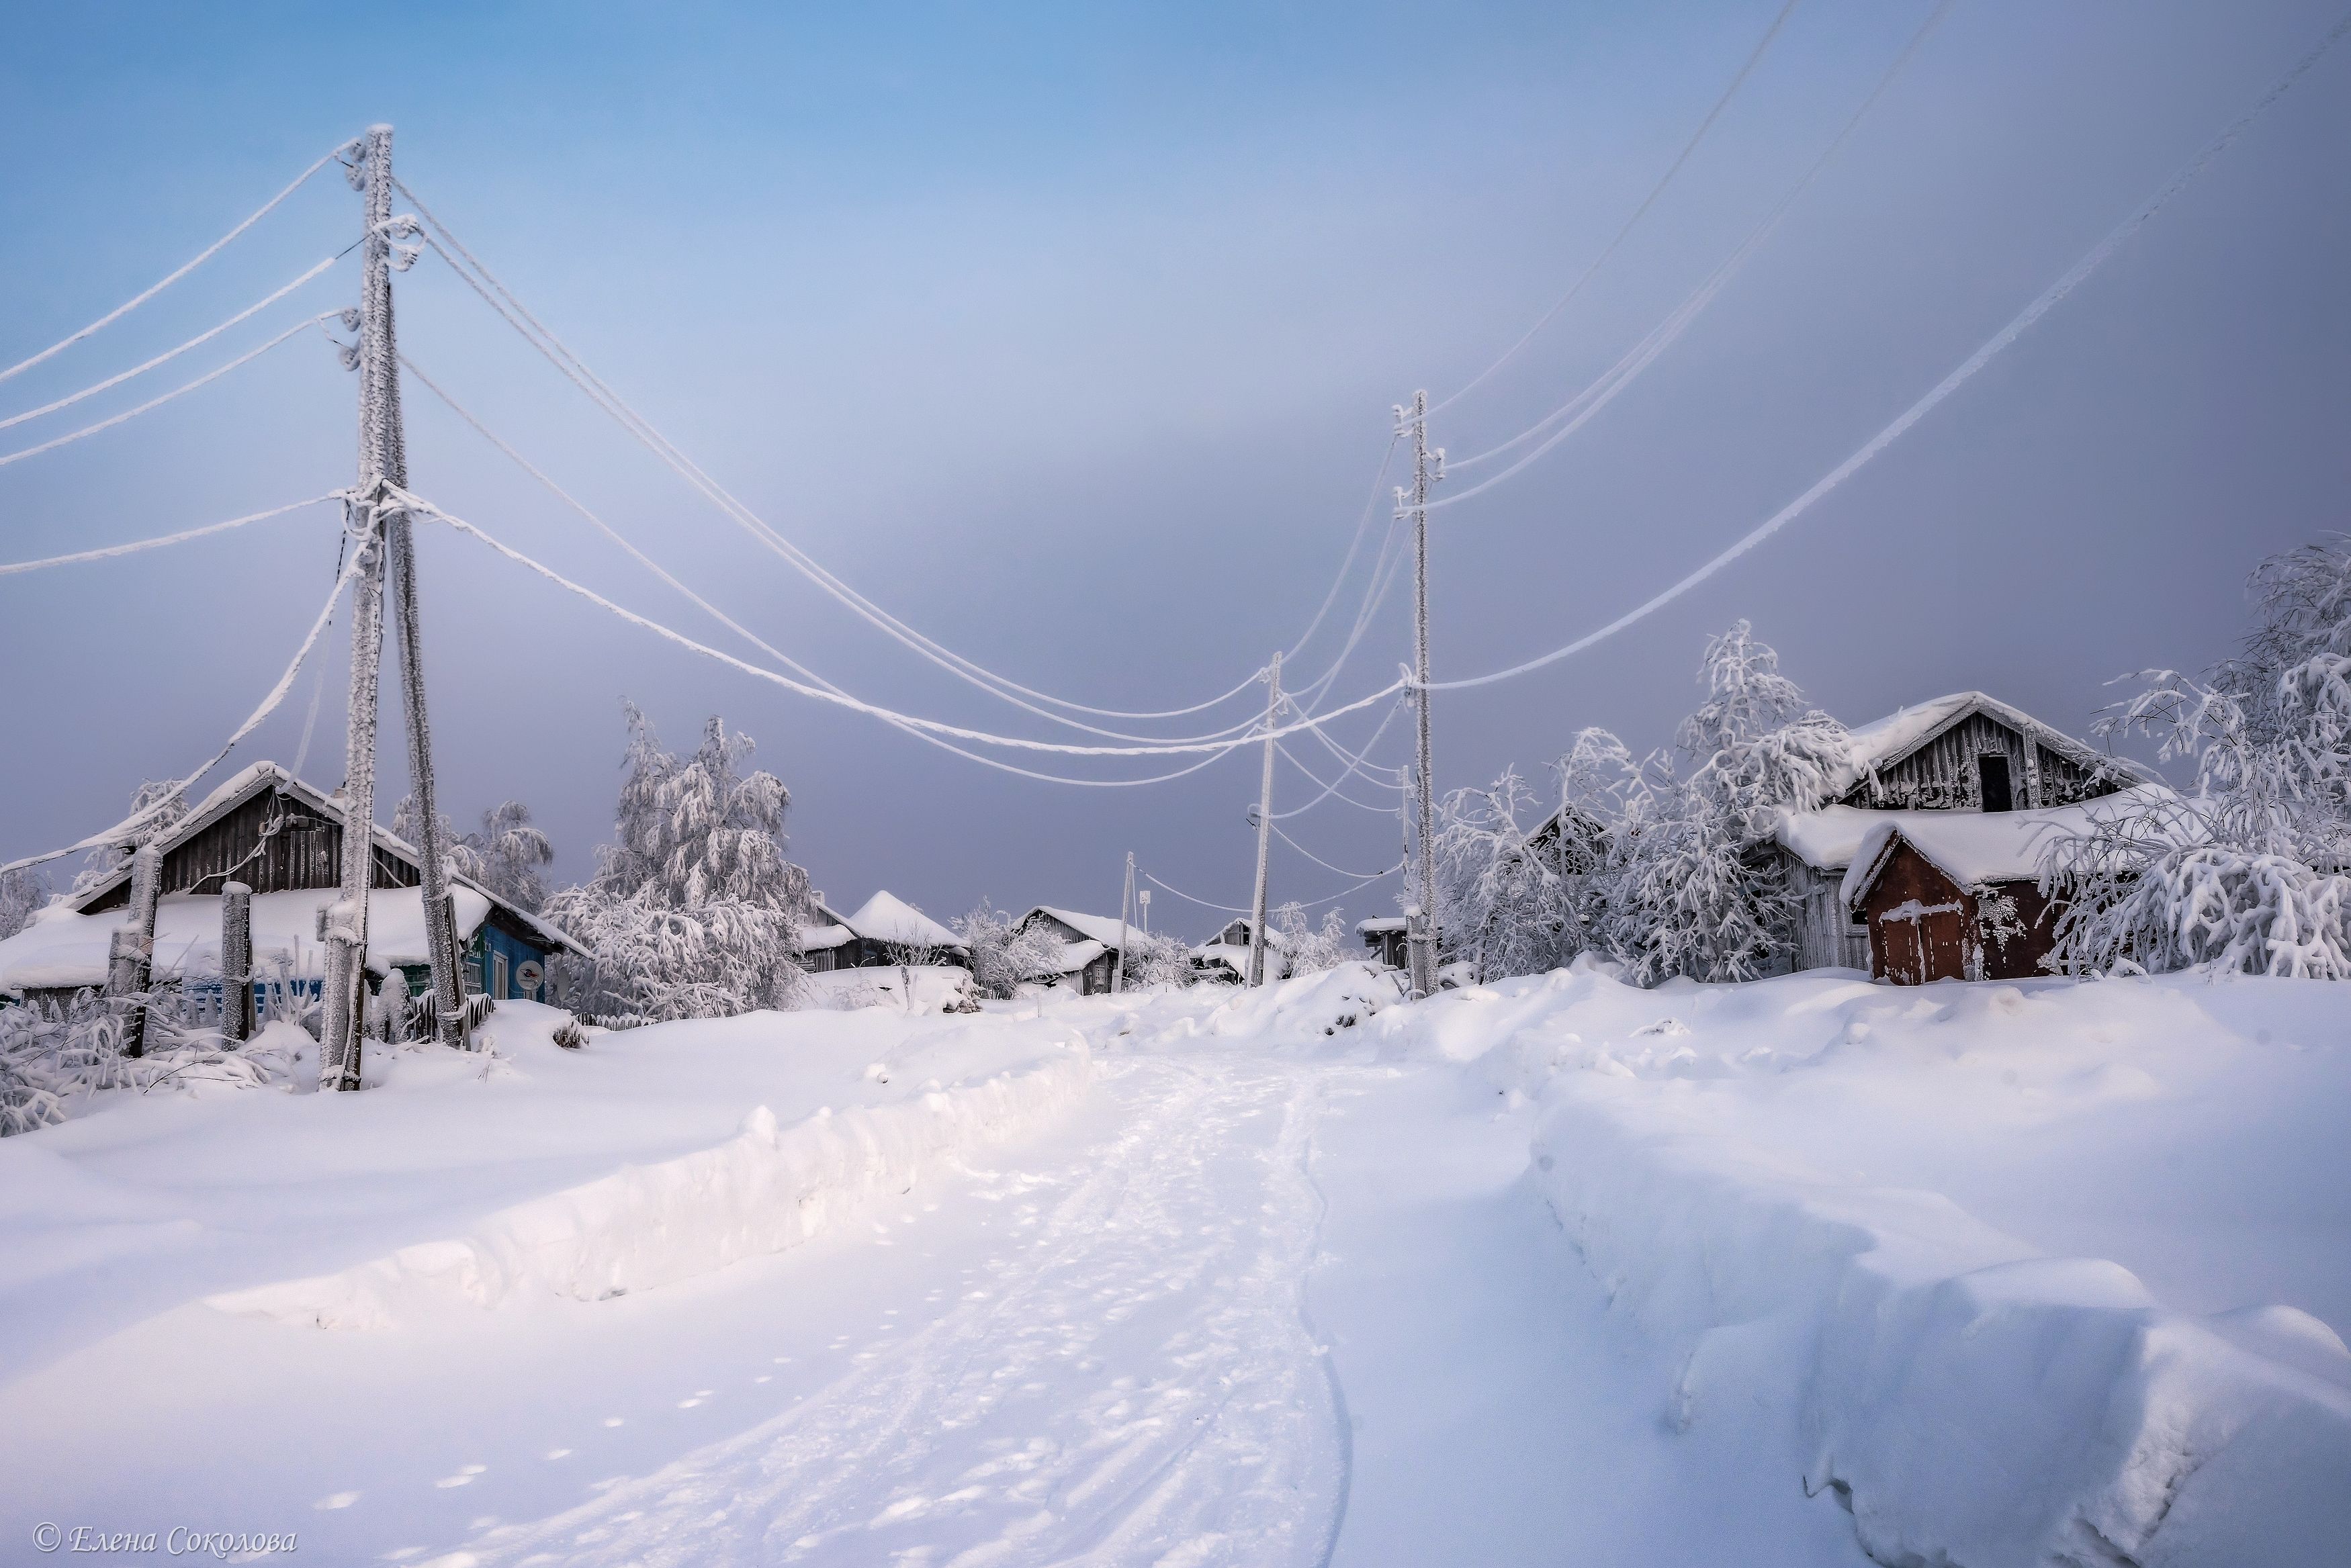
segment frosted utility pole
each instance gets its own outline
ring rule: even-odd
[[[1435,991],[1437,938],[1433,856],[1433,790],[1428,616],[1428,556],[1426,509],[1431,476],[1426,427],[1427,399],[1425,389],[1416,392],[1411,419],[1414,452],[1415,612],[1417,807],[1418,915],[1408,926],[1409,974],[1416,996],[1427,996]],[[1436,454],[1441,477],[1442,452]]]
[[[468,1047],[458,949],[446,872],[448,852],[438,808],[424,684],[412,519],[404,510],[391,510],[382,518],[388,556],[389,584],[398,629],[412,793],[416,810],[422,905],[438,1037],[455,1050]],[[370,252],[367,334],[362,338],[361,374],[370,379],[382,480],[404,490],[407,480],[390,275],[390,235],[371,228],[379,250]],[[391,184],[391,127],[371,128],[368,144],[369,211],[371,223],[388,219]]]
[[[1270,807],[1275,765],[1276,737],[1281,697],[1280,680],[1281,653],[1274,653],[1270,670],[1260,801],[1258,811],[1258,847],[1251,922],[1249,984],[1255,986],[1264,983],[1270,839],[1271,817]]]
[[[1113,987],[1113,994],[1122,993],[1126,968],[1126,950],[1130,940],[1129,912],[1135,901],[1134,852],[1128,851],[1126,857],[1121,910],[1121,936]]]
[[[442,1035],[450,1044],[463,1044],[462,992],[457,989],[455,945],[445,892],[445,857],[431,767],[417,629],[413,543],[408,517],[390,504],[388,490],[406,483],[390,275],[395,265],[392,229],[392,127],[370,127],[352,179],[364,193],[363,262],[358,367],[360,377],[359,484],[348,517],[360,565],[354,588],[340,898],[329,921],[322,1086],[353,1090],[360,1085],[361,1023],[373,853],[375,777],[384,602],[389,575],[401,627],[402,660],[413,788],[420,815],[421,900]]]

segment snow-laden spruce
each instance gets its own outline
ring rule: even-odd
[[[2104,816],[2052,846],[2042,867],[2043,888],[2067,896],[2050,963],[2068,973],[2151,972],[2180,969],[2332,979],[2351,978],[2351,542],[2340,538],[2272,556],[2252,576],[2258,618],[2241,652],[2199,680],[2168,670],[2143,672],[2144,691],[2100,722],[2101,733],[2153,737],[2163,760],[2192,763],[2195,784],[2186,797],[2150,793],[2135,810]]]
[[[547,915],[591,954],[557,961],[561,992],[571,1005],[609,1023],[632,1023],[722,1016],[790,1004],[800,985],[799,931],[810,919],[813,900],[806,871],[786,859],[783,826],[789,793],[775,774],[742,769],[755,743],[711,717],[698,750],[684,759],[663,750],[650,723],[632,703],[624,708],[630,738],[616,818],[616,843],[599,849],[599,869],[590,883],[560,891],[548,901]]]

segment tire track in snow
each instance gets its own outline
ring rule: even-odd
[[[1116,1118],[1102,1138],[1043,1168],[976,1173],[977,1191],[999,1215],[981,1263],[950,1312],[901,1342],[864,1349],[841,1377],[789,1411],[546,1520],[493,1529],[443,1562],[457,1564],[904,1563],[930,1568],[985,1568],[1018,1563],[1280,1566],[1326,1562],[1346,1480],[1343,1402],[1303,1307],[1323,1206],[1306,1168],[1321,1098],[1312,1071],[1276,1064],[1192,1063],[1155,1054],[1107,1060],[1097,1090]]]

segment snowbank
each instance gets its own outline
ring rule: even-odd
[[[931,1014],[969,1011],[977,994],[969,970],[951,965],[875,965],[817,971],[802,977],[810,1004],[834,1009],[885,1008],[905,1012]]]
[[[321,1096],[299,1072],[282,1089],[201,1096],[100,1094],[68,1122],[0,1142],[0,1382],[164,1312],[215,1297],[341,1322],[381,1321],[440,1303],[580,1299],[672,1280],[797,1240],[973,1140],[1006,1136],[1069,1103],[1088,1079],[1083,1036],[1056,1021],[909,1014],[894,1009],[813,1010],[590,1033],[583,1050],[556,1045],[559,1010],[507,1001],[487,1019],[479,1054],[426,1045],[370,1054],[366,1093]]]
[[[2272,1562],[2320,1562],[2351,1543],[2351,1354],[2324,1324],[2293,1308],[2272,1307],[2216,1325],[2163,1310],[2131,1272],[2113,1262],[2040,1257],[1933,1193],[1826,1183],[1708,1139],[1638,1134],[1596,1107],[1567,1106],[1549,1118],[1534,1147],[1538,1180],[1580,1250],[1622,1305],[1688,1355],[1669,1407],[1684,1428],[1719,1401],[1767,1401],[1796,1413],[1808,1453],[1807,1490],[1835,1489],[1870,1553],[1886,1563],[2025,1564],[2202,1563],[2212,1550],[2261,1541]]]
[[[529,1290],[590,1302],[670,1283],[807,1241],[884,1190],[904,1190],[938,1159],[1024,1129],[1080,1098],[1091,1078],[1091,1058],[1081,1044],[1040,1065],[886,1106],[836,1113],[827,1106],[787,1128],[765,1104],[749,1113],[738,1136],[715,1147],[653,1165],[624,1168],[610,1177],[497,1211],[465,1237],[414,1245],[353,1270],[209,1298],[215,1308],[329,1328],[384,1328],[448,1299],[490,1308]]]
[[[2329,1562],[2351,1550],[2351,1356],[2322,1317],[2290,1304],[2241,1305],[2246,1290],[2276,1287],[2343,1320],[2346,1154],[2337,1130],[2351,1096],[2339,992],[2314,982],[1941,985],[1902,995],[1837,978],[1636,992],[1595,972],[1562,974],[1441,998],[1395,1027],[1412,1052],[1468,1061],[1493,1091],[1544,1102],[1531,1175],[1591,1268],[1681,1368],[1666,1399],[1676,1426],[1771,1409],[1796,1426],[1807,1490],[1834,1490],[1872,1556],[1890,1564],[2001,1565]],[[2123,1262],[2052,1254],[2050,1241],[2138,1258],[2193,1305],[2167,1304]]]

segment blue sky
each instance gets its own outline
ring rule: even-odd
[[[1386,444],[1389,404],[1461,384],[1542,311],[1636,204],[1778,9],[1765,1],[1671,6],[404,7],[367,18],[329,7],[14,7],[0,68],[0,360],[12,362],[152,283],[346,134],[392,120],[401,173],[576,349],[735,492],[850,581],[940,639],[1029,684],[1112,707],[1160,707],[1224,690],[1298,632],[1328,587]],[[1585,722],[1663,743],[1707,633],[1746,615],[1824,706],[1854,722],[1947,690],[1979,686],[2080,730],[2126,669],[2208,663],[2242,620],[2241,578],[2262,555],[2343,525],[2350,416],[2351,47],[2331,57],[2077,296],[1802,525],[1591,656],[1437,706],[1440,785],[1542,767]],[[2278,76],[2335,17],[2321,4],[1957,3],[1908,72],[1733,286],[1636,387],[1561,450],[1436,526],[1434,647],[1440,677],[1510,663],[1610,619],[1801,492],[1997,329]],[[609,822],[625,693],[683,745],[711,711],[748,731],[795,792],[795,850],[839,902],[885,885],[943,916],[977,900],[1113,907],[1124,850],[1175,885],[1230,903],[1246,896],[1252,758],[1155,790],[1069,790],[1008,779],[700,663],[565,602],[461,539],[429,530],[423,546],[434,704],[452,806],[528,800],[579,875]],[[127,563],[0,581],[2,854],[26,853],[100,827],[140,779],[192,766],[266,689],[332,579],[334,529],[324,512]],[[657,557],[779,646],[864,695],[961,723],[1019,722],[856,626],[639,453],[429,258],[399,280],[402,342],[430,373]],[[1651,219],[1527,353],[1440,421],[1433,438],[1459,454],[1514,432],[1621,353],[1692,286],[1816,154],[1927,12],[1926,5],[1808,0]],[[154,416],[0,472],[0,556],[14,560],[214,520],[349,482],[351,385],[322,346],[299,341]],[[357,199],[323,178],[216,262],[110,332],[0,389],[0,415],[48,400],[197,332],[350,241]],[[412,389],[413,486],[682,630],[717,634]],[[1290,826],[1327,861],[1371,870],[1395,858],[1395,821],[1335,803]],[[1374,690],[1406,651],[1395,600],[1334,690]],[[339,649],[307,772],[330,786],[340,772]],[[309,677],[245,753],[293,757]],[[1341,879],[1281,850],[1275,895],[1316,898]],[[346,266],[271,315],[284,323],[352,297]]]

